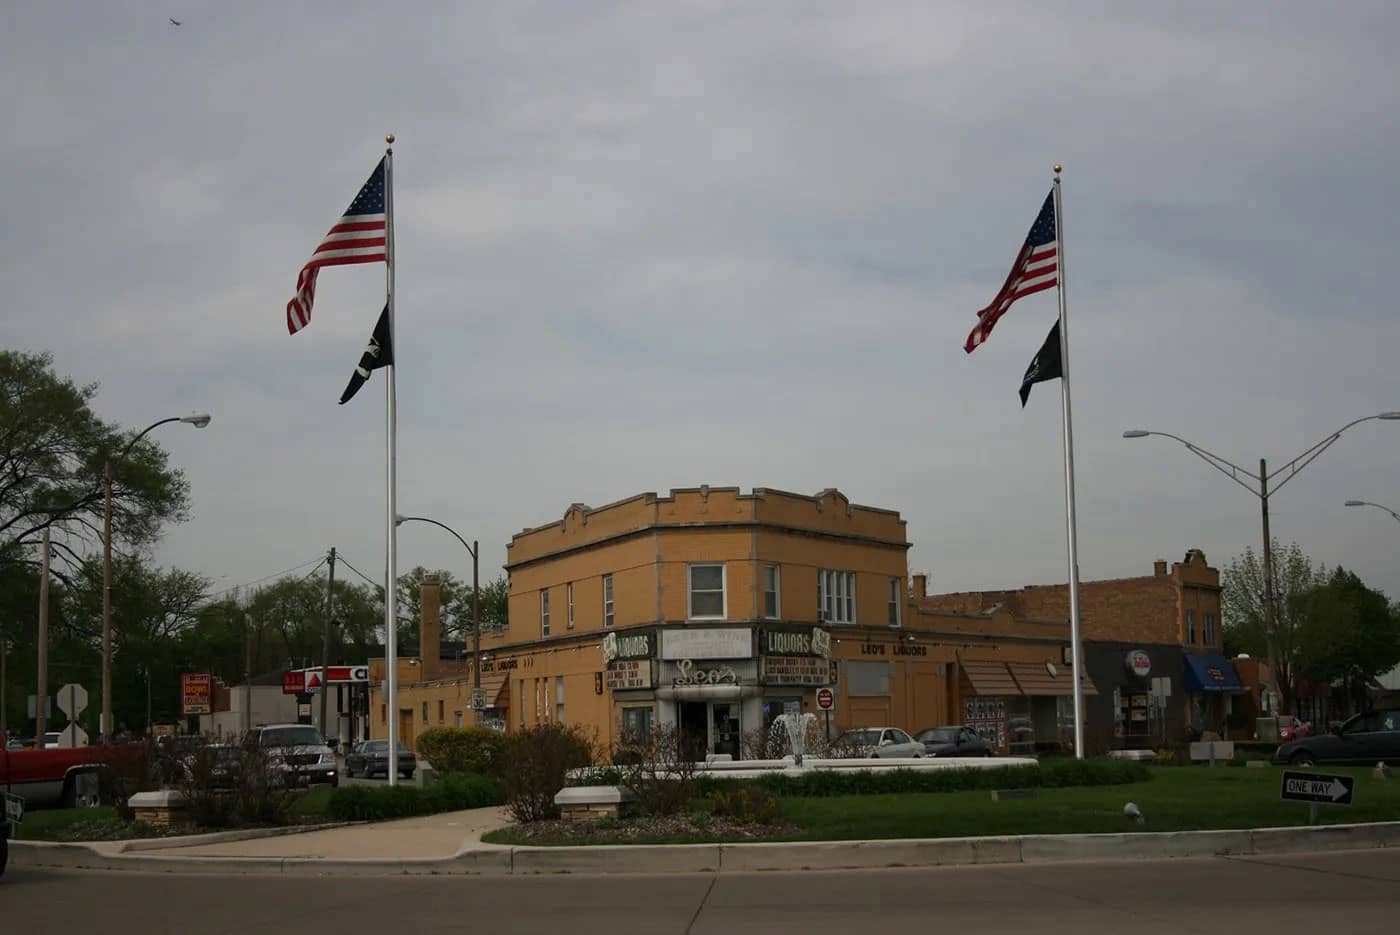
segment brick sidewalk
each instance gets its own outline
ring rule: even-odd
[[[452,856],[464,846],[491,847],[480,843],[481,835],[510,823],[504,807],[492,807],[423,817],[242,841],[144,850],[142,855],[176,857],[212,856],[231,857],[291,857],[345,859],[406,858],[440,858]]]

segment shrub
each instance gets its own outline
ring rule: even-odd
[[[508,806],[515,821],[523,823],[553,819],[560,815],[553,798],[565,786],[568,770],[589,766],[593,761],[593,744],[578,726],[550,724],[507,735],[502,757],[502,772]]]
[[[739,824],[773,824],[779,815],[779,801],[773,794],[763,787],[750,784],[733,784],[728,788],[717,789],[709,796],[713,815],[727,817]]]
[[[433,769],[442,773],[475,773],[499,777],[502,766],[502,753],[506,740],[504,735],[492,729],[476,727],[433,728],[419,735],[416,746],[419,754],[428,760]]]
[[[1060,787],[1126,784],[1150,779],[1151,773],[1143,763],[1105,758],[1080,760],[1056,758],[1039,764],[981,769],[898,770],[878,772],[862,770],[819,770],[794,776],[778,773],[762,776],[752,782],[780,796],[823,797],[856,794],[925,793],[1039,787]],[[700,784],[701,791],[711,791],[737,782],[733,780],[708,779]]]
[[[672,815],[684,810],[697,793],[696,776],[697,760],[703,758],[703,750],[697,748],[676,725],[657,725],[648,733],[625,736],[614,755],[612,771],[618,775],[618,781],[636,795],[639,808],[647,815]]]
[[[369,821],[411,817],[497,805],[503,801],[500,786],[494,779],[479,774],[453,773],[445,776],[442,780],[427,787],[405,786],[348,786],[337,788],[332,792],[326,808],[327,817],[337,821]]]

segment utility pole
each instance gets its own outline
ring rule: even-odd
[[[335,577],[336,549],[331,547],[328,557],[329,574],[327,587],[326,614],[323,630],[323,642],[321,658],[321,687],[320,724],[323,737],[329,741],[331,735],[328,730],[328,704],[329,686],[328,682],[331,621],[333,612],[333,589]]]
[[[100,742],[104,746],[111,743],[112,695],[111,669],[112,661],[112,618],[111,595],[112,569],[112,508],[113,484],[112,465],[109,457],[104,464],[104,494],[102,621],[102,643],[101,688],[99,727]]]
[[[0,634],[0,733],[8,738],[6,708],[7,688],[7,668],[8,644],[6,635]]]
[[[244,609],[243,614],[245,637],[244,701],[242,715],[242,729],[245,739],[251,728],[251,704],[252,700],[251,683],[254,645],[252,628],[248,612]]]
[[[1264,613],[1266,636],[1266,645],[1271,687],[1275,706],[1269,713],[1275,714],[1284,709],[1285,701],[1282,692],[1284,681],[1280,679],[1279,666],[1277,612],[1274,597],[1274,575],[1270,529],[1268,476],[1266,459],[1261,458],[1259,475],[1260,487],[1259,493],[1262,515],[1264,591]]]
[[[36,717],[35,740],[37,749],[44,749],[44,736],[47,730],[47,694],[49,574],[50,556],[50,534],[48,526],[43,529],[42,544],[38,629],[38,654],[36,680]]]
[[[477,540],[473,540],[471,552],[473,563],[473,700],[476,701],[481,689],[480,676],[480,605],[479,582],[479,545]],[[483,708],[475,706],[474,723],[480,726],[484,712]]]

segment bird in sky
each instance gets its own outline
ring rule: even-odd
[[[173,25],[178,27],[182,25],[182,22],[174,19],[175,18],[169,18],[169,22]]]

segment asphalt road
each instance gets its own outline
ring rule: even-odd
[[[238,877],[12,871],[0,885],[0,920],[4,930],[36,935],[85,932],[93,935],[278,932],[399,932],[423,935],[471,930],[518,933],[718,933],[722,934],[851,932],[1086,933],[1117,931],[1139,934],[1286,932],[1394,933],[1400,916],[1400,849],[1322,855],[1263,858],[1031,865],[826,873],[797,872],[738,875],[464,878],[344,878]]]

